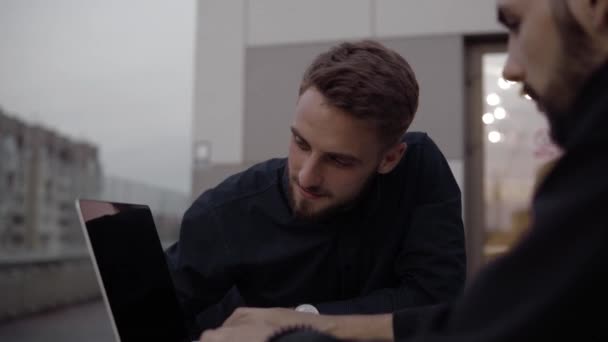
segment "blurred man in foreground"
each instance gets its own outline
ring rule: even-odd
[[[533,201],[533,220],[529,235],[507,255],[485,269],[458,300],[448,305],[407,309],[392,315],[360,316],[330,316],[308,315],[282,310],[245,309],[237,311],[220,329],[203,334],[202,341],[264,341],[272,337],[272,341],[332,341],[336,338],[432,341],[537,341],[545,340],[608,341],[608,329],[603,312],[608,303],[608,215],[605,202],[608,197],[608,25],[608,0],[498,0],[498,19],[509,31],[508,59],[503,72],[505,78],[522,83],[525,91],[533,98],[549,120],[552,139],[566,151],[539,187]]]

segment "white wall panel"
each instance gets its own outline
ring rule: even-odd
[[[193,142],[202,140],[207,141],[211,144],[211,162],[218,163],[240,163],[242,158],[243,88],[245,44],[244,39],[244,26],[245,4],[243,0],[200,0],[198,4],[198,15],[196,45],[195,68]]]
[[[475,33],[494,33],[501,32],[501,28],[496,22],[496,3],[492,0],[376,0],[376,24],[375,28],[377,35],[382,37],[426,35],[436,34]]]
[[[247,4],[248,8],[248,46],[306,42],[311,41],[315,42],[319,41],[364,38],[371,36],[371,18],[373,13],[370,9],[371,5],[371,0],[249,0]]]

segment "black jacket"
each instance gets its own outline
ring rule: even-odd
[[[237,306],[271,307],[292,307],[305,303],[313,304],[324,314],[386,313],[407,307],[432,304],[452,300],[462,291],[465,278],[465,255],[464,232],[461,217],[461,195],[447,162],[433,141],[424,133],[408,133],[405,138],[408,148],[398,166],[389,174],[377,176],[366,194],[355,207],[325,222],[304,222],[293,217],[287,199],[286,159],[275,159],[259,164],[244,172],[233,176],[198,198],[184,216],[179,242],[168,250],[167,255],[178,294],[187,316],[195,323],[192,331],[195,336],[202,329],[219,326]]]
[[[573,123],[566,138],[564,154],[541,184],[533,200],[533,221],[529,235],[506,256],[501,258],[482,271],[463,296],[452,304],[433,308],[405,310],[393,316],[396,339],[422,341],[489,341],[493,342],[512,341],[608,341],[608,322],[605,310],[608,305],[608,132],[608,64],[593,76],[573,106]]]

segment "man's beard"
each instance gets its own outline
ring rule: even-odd
[[[584,30],[574,17],[566,1],[552,1],[552,9],[555,22],[559,32],[561,49],[551,74],[544,93],[540,94],[528,85],[524,85],[524,89],[539,105],[546,113],[550,128],[551,139],[558,145],[564,147],[575,122],[581,119],[576,117],[577,113],[571,109],[576,99],[592,72],[592,67],[595,63],[597,52],[591,40]]]
[[[342,202],[332,204],[322,209],[314,210],[314,205],[311,200],[303,199],[296,203],[295,196],[295,187],[299,187],[297,177],[289,175],[288,196],[289,204],[295,217],[302,220],[313,222],[322,222],[327,221],[340,215],[347,212],[358,204],[364,196],[368,193],[372,183],[376,176],[375,173],[369,176],[361,190],[355,197]],[[320,191],[330,199],[332,195],[326,192]]]

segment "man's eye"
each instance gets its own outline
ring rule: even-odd
[[[307,144],[298,137],[294,137],[294,140],[296,144],[299,148],[303,150],[307,150],[309,148]]]
[[[505,25],[510,32],[517,34],[519,31],[520,27],[520,23],[519,21],[514,19],[511,19],[507,21],[506,20]]]
[[[353,164],[349,161],[339,157],[330,157],[331,161],[335,163],[337,165],[341,167],[347,167],[352,165]]]

